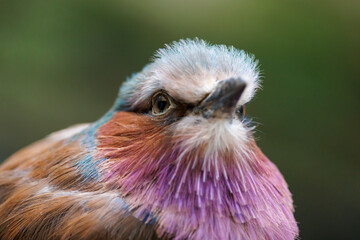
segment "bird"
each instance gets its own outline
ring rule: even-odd
[[[113,106],[98,120],[92,123],[75,125],[51,134],[12,155],[0,165],[0,239],[14,240],[19,239],[121,239],[230,240],[283,240],[298,239],[299,231],[295,218],[293,200],[287,184],[279,170],[263,153],[255,142],[255,126],[245,110],[245,106],[261,86],[262,79],[258,62],[253,55],[231,46],[213,44],[197,38],[175,41],[156,51],[152,59],[141,71],[130,76],[123,82]]]

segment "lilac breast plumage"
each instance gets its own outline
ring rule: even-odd
[[[156,220],[158,235],[165,237],[171,236],[180,239],[293,239],[297,231],[297,226],[292,214],[293,210],[291,196],[286,184],[276,167],[267,159],[252,141],[251,150],[246,156],[238,156],[231,154],[220,156],[215,159],[203,159],[201,152],[182,155],[182,149],[174,148],[171,137],[166,128],[157,125],[149,119],[131,113],[119,112],[108,122],[99,128],[97,135],[98,147],[97,155],[99,159],[106,158],[106,162],[102,167],[103,179],[108,185],[115,186],[121,191],[133,212],[134,216],[146,222]],[[214,165],[210,165],[204,169],[203,162],[213,163],[222,162],[220,170]]]

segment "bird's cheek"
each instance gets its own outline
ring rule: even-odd
[[[117,158],[129,156],[134,156],[134,154],[149,154],[153,151],[156,151],[158,145],[160,145],[165,141],[166,133],[165,134],[166,128],[158,125],[157,123],[147,116],[128,112],[117,112],[110,120],[99,128],[97,133],[98,149],[104,155],[103,158]]]

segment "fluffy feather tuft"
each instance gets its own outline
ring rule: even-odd
[[[169,45],[165,45],[165,48],[158,50],[153,59],[153,62],[148,65],[139,73],[134,75],[125,82],[120,91],[120,95],[116,105],[116,109],[136,109],[157,91],[161,89],[166,90],[171,96],[180,101],[187,103],[197,103],[213,90],[218,82],[233,77],[240,77],[248,84],[239,102],[239,105],[249,102],[253,96],[260,83],[258,64],[253,55],[247,54],[245,51],[223,45],[212,45],[204,41],[196,38],[195,40],[188,39],[175,42]]]

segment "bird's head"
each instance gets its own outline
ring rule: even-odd
[[[246,148],[252,137],[251,130],[245,117],[245,104],[250,101],[259,85],[259,74],[254,57],[232,47],[227,47],[223,45],[211,45],[201,40],[181,40],[158,50],[153,61],[140,72],[134,75],[123,84],[118,98],[114,107],[115,111],[123,111],[135,113],[150,120],[157,126],[166,128],[167,136],[171,136],[173,143],[185,152],[196,151],[200,148],[208,154],[217,154],[222,152],[237,151]]]

